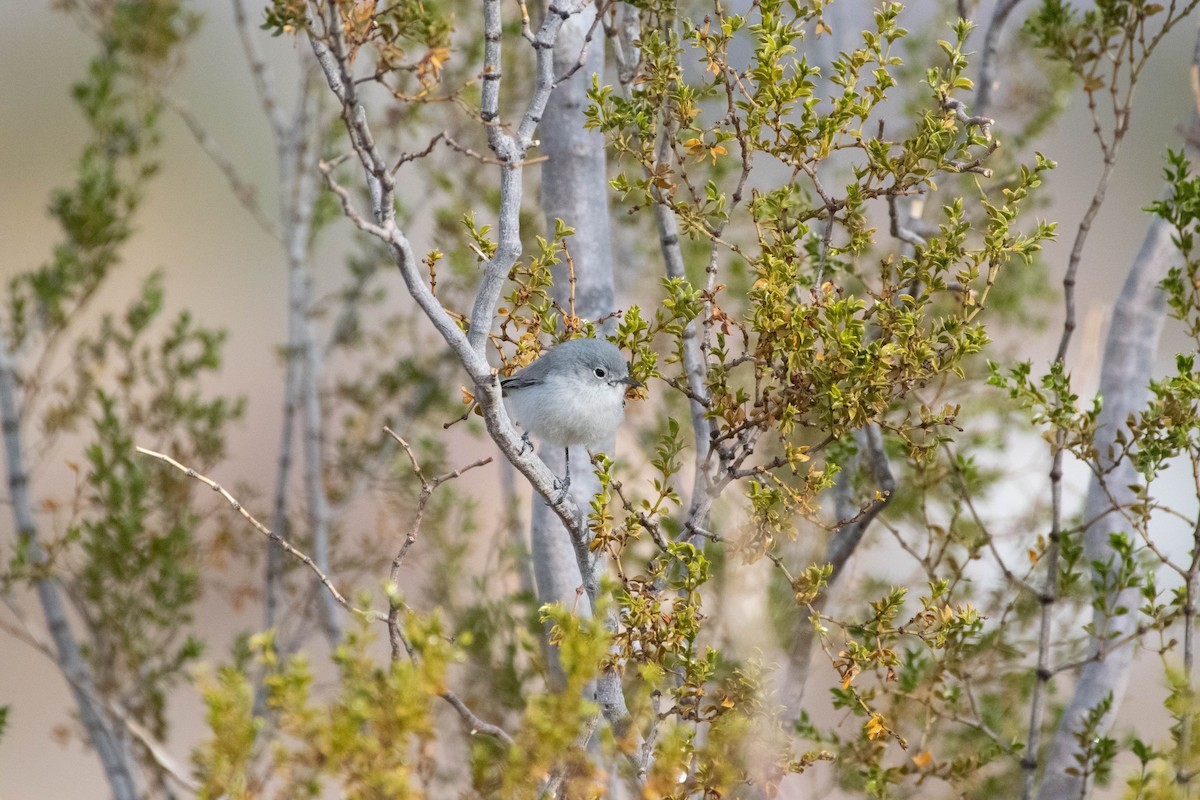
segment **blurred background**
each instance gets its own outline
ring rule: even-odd
[[[93,308],[122,308],[126,294],[154,269],[165,270],[168,311],[189,308],[202,324],[229,330],[221,391],[249,396],[246,418],[231,435],[228,461],[213,475],[226,485],[263,479],[275,470],[282,374],[276,348],[285,335],[285,278],[280,250],[231,197],[226,181],[178,119],[168,112],[161,175],[153,181],[138,218],[139,231],[125,250],[125,263]],[[0,279],[45,262],[59,232],[45,210],[50,191],[70,180],[84,128],[69,93],[93,53],[93,44],[70,19],[40,0],[0,0]],[[1171,36],[1141,82],[1135,117],[1107,200],[1089,240],[1079,284],[1080,327],[1068,362],[1085,395],[1093,389],[1111,305],[1147,227],[1142,208],[1161,193],[1164,150],[1179,145],[1178,129],[1193,113],[1187,72],[1196,29],[1181,25]],[[108,794],[93,755],[63,733],[74,708],[64,680],[44,656],[13,640],[0,637],[0,706],[11,705],[8,727],[0,741],[0,799],[102,798]],[[195,4],[205,19],[170,93],[188,104],[247,179],[259,184],[262,206],[274,214],[276,169],[274,148],[251,84],[227,2],[204,0]],[[1100,160],[1085,108],[1070,107],[1039,147],[1060,166],[1049,177],[1038,215],[1059,222],[1059,239],[1043,250],[1056,289],[1079,219],[1093,191]],[[257,606],[239,610],[216,592],[207,597],[197,621],[200,635],[209,640],[208,659],[221,659],[235,633],[255,627],[261,618]],[[171,752],[183,760],[202,731],[201,706],[196,692],[186,688],[173,694]],[[1035,360],[1035,371],[1049,360],[1062,315],[1056,296],[1046,333],[1014,336],[1007,344]],[[1132,687],[1122,714],[1142,714],[1161,705],[1161,672],[1156,661]],[[65,463],[78,455],[58,451],[40,465],[42,485],[70,489],[74,479]],[[301,43],[262,35],[263,46],[283,75],[295,67],[292,49]],[[1027,451],[1006,454],[1039,477],[1045,473],[1044,449],[1031,442]],[[495,465],[472,473],[471,491],[478,495],[492,491],[499,477]],[[1168,364],[1185,339],[1168,324],[1160,356]],[[1085,475],[1077,467],[1071,475],[1069,509],[1077,507]],[[411,230],[418,252],[433,245],[426,231]],[[1003,86],[996,113],[1003,128]],[[0,530],[12,526],[7,513],[0,515]],[[978,19],[986,19],[989,3],[983,3]]]

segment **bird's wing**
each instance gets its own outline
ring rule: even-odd
[[[523,389],[543,383],[550,363],[543,358],[533,362],[511,376],[501,380],[502,390]]]
[[[526,388],[542,382],[539,380],[533,379],[524,375],[516,375],[511,377],[501,380],[501,387],[503,391]]]

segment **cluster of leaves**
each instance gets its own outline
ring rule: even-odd
[[[994,149],[986,122],[965,116],[955,95],[971,88],[963,46],[971,26],[960,20],[953,40],[939,43],[946,64],[927,70],[928,97],[911,134],[897,139],[870,130],[901,61],[892,48],[908,33],[898,25],[901,4],[885,3],[875,12],[875,30],[864,31],[862,46],[836,58],[827,81],[842,90],[826,100],[816,93],[822,70],[794,57],[800,40],[824,24],[818,4],[758,3],[747,16],[720,11],[697,25],[682,17],[682,36],[671,26],[672,10],[652,4],[643,14],[641,69],[627,96],[596,84],[588,124],[603,132],[626,168],[611,183],[635,207],[657,203],[669,207],[691,238],[711,242],[714,264],[720,253],[745,262],[755,278],[740,321],[716,305],[711,266],[701,320],[708,349],[706,415],[719,423],[716,446],[731,448],[730,460],[739,467],[749,456],[739,443],[752,431],[769,434],[782,452],[783,478],[769,473],[751,482],[751,504],[762,525],[779,534],[778,519],[814,509],[816,494],[831,485],[833,471],[805,464],[815,437],[835,440],[894,411],[911,391],[946,373],[954,373],[987,342],[979,315],[1002,266],[1014,256],[1029,259],[1054,228],[1044,224],[1024,235],[1013,228],[1017,214],[1052,163],[1042,158],[1006,178],[997,197],[982,192],[974,209],[959,195],[944,206],[942,223],[917,241],[911,254],[887,255],[871,275],[869,253],[875,243],[870,206],[936,190],[942,175],[988,171],[981,166]],[[954,423],[955,408],[902,410],[887,426],[920,457],[945,440],[938,430]],[[752,164],[761,172],[764,157],[773,161],[780,177],[750,190],[744,217],[736,215]],[[853,174],[841,195],[826,188],[827,176],[840,169]],[[730,52],[730,43],[744,35],[753,46],[744,66]],[[687,81],[682,77],[693,60],[705,70],[703,81]],[[802,475],[800,485],[791,485],[787,473]]]
[[[453,31],[453,16],[438,3],[427,0],[404,0],[392,3],[380,3],[376,0],[335,0],[343,23],[342,35],[353,57],[364,47],[370,48],[377,78],[410,74],[417,82],[416,90],[406,95],[400,86],[390,87],[398,98],[417,101],[439,84],[443,65],[450,57],[450,38]],[[273,0],[266,9],[262,28],[277,36],[286,34],[291,35],[308,30],[311,24],[308,5],[302,0]]]
[[[1123,74],[1125,66],[1144,62],[1167,32],[1197,6],[1196,2],[1162,4],[1143,0],[1104,0],[1095,4],[1095,8],[1081,9],[1063,0],[1044,0],[1026,22],[1025,29],[1036,45],[1056,61],[1067,66],[1082,82],[1082,88],[1089,95],[1104,90],[1116,92],[1123,78],[1130,89],[1137,76]]]
[[[543,348],[540,337],[548,336],[559,341],[578,337],[595,335],[595,323],[576,316],[574,304],[574,265],[568,249],[568,239],[575,231],[560,220],[556,220],[552,238],[536,237],[536,252],[518,261],[508,276],[514,284],[497,311],[500,322],[499,330],[490,337],[503,360],[505,372],[514,371],[530,363],[540,355]],[[498,245],[489,238],[490,227],[485,225],[476,228],[473,217],[467,217],[465,223],[482,259],[493,257]],[[569,268],[568,278],[571,292],[566,308],[552,297],[550,290],[553,284],[552,268],[565,262]],[[513,346],[512,354],[505,352],[505,344]]]
[[[303,655],[280,658],[269,635],[252,638],[235,662],[200,680],[210,726],[221,733],[195,750],[193,758],[203,797],[252,798],[273,791],[277,797],[319,797],[327,781],[339,782],[355,797],[409,797],[433,777],[428,747],[437,734],[433,704],[445,684],[447,667],[457,658],[457,650],[446,640],[437,618],[411,618],[405,623],[406,637],[420,658],[393,661],[381,667],[370,648],[372,637],[364,627],[349,632],[332,657],[337,670],[337,693],[326,701],[314,696],[314,674]],[[265,704],[272,722],[292,745],[278,744],[271,753],[267,778],[258,777],[257,738],[268,719],[255,714],[254,687],[249,679],[252,656],[265,671]]]
[[[1200,376],[1195,365],[1195,350],[1200,347],[1200,256],[1197,251],[1195,237],[1200,218],[1200,179],[1192,175],[1189,162],[1183,152],[1169,152],[1166,178],[1171,190],[1169,198],[1152,203],[1148,210],[1164,219],[1175,232],[1173,239],[1179,249],[1184,264],[1171,268],[1162,284],[1169,308],[1195,346],[1193,352],[1176,355],[1175,373],[1150,384],[1152,399],[1149,408],[1130,424],[1129,439],[1137,443],[1133,461],[1145,479],[1150,482],[1165,468],[1170,460],[1184,453],[1192,464],[1200,463],[1200,445],[1197,441],[1197,431],[1200,424]]]
[[[98,338],[83,337],[77,346],[70,403],[51,407],[64,425],[88,419],[96,438],[87,448],[85,503],[67,531],[66,544],[79,543],[83,556],[70,588],[92,637],[85,649],[102,692],[121,695],[139,719],[151,719],[157,736],[165,730],[165,690],[182,677],[182,669],[201,653],[201,642],[186,633],[200,589],[196,533],[202,518],[193,508],[194,480],[164,470],[134,451],[135,442],[152,442],[198,465],[212,464],[223,457],[225,426],[242,415],[243,403],[222,397],[205,398],[198,383],[220,367],[221,334],[199,327],[184,312],[159,342],[148,342],[150,326],[162,310],[162,292],[157,279],[152,277],[119,324],[106,314]],[[116,374],[116,388],[98,385],[95,377],[111,370]]]
[[[145,184],[159,169],[152,153],[160,141],[159,122],[161,103],[145,85],[172,70],[179,48],[195,29],[199,19],[179,2],[158,2],[151,0],[106,0],[97,16],[108,21],[101,35],[101,53],[90,62],[87,77],[73,87],[73,96],[90,129],[88,140],[77,163],[75,185],[54,192],[48,209],[63,231],[63,240],[49,263],[11,279],[6,304],[5,335],[13,349],[19,351],[40,334],[54,337],[89,300],[120,260],[119,249],[133,233],[133,216],[143,198]],[[69,11],[82,4],[63,3]]]
[[[44,531],[35,549],[30,541],[16,542],[0,576],[0,589],[53,578],[64,588],[85,628],[80,648],[90,667],[91,685],[101,703],[119,702],[125,714],[156,737],[165,735],[167,696],[202,650],[202,642],[187,633],[200,586],[196,531],[201,520],[186,476],[166,474],[134,451],[134,443],[160,446],[202,467],[224,456],[224,428],[242,414],[242,401],[207,395],[202,385],[220,366],[224,335],[198,324],[186,311],[168,323],[163,320],[164,300],[161,278],[154,274],[135,289],[125,313],[88,320],[89,305],[119,266],[148,182],[157,172],[161,103],[153,90],[177,65],[180,47],[197,26],[198,17],[174,0],[108,0],[98,3],[62,5],[96,23],[100,51],[72,93],[90,129],[71,186],[55,191],[48,209],[63,231],[50,262],[10,280],[4,300],[5,347],[18,355],[17,376],[23,390],[20,434],[37,437],[35,449],[48,449],[62,439],[82,439],[83,462],[67,460],[78,480],[75,496],[69,506],[47,499],[42,508],[63,524],[53,539]],[[68,367],[61,370],[61,349],[73,337]],[[96,326],[93,333],[78,333],[85,320]],[[150,775],[159,768],[146,757]]]

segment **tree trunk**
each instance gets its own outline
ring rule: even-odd
[[[548,157],[542,168],[542,205],[548,231],[559,218],[576,231],[567,242],[575,265],[574,311],[579,317],[596,319],[614,310],[613,264],[607,203],[607,170],[603,134],[583,129],[586,94],[593,74],[604,74],[603,33],[597,29],[598,36],[588,47],[584,66],[555,89],[546,107],[539,130],[542,154]],[[577,591],[583,584],[568,532],[556,515],[535,498],[531,524],[531,543],[539,602],[560,602],[583,613],[591,613],[588,599]],[[554,74],[562,75],[578,63],[597,13],[594,6],[589,6],[563,23],[554,47]],[[584,510],[598,489],[585,447],[571,448],[571,491],[576,503]],[[565,260],[554,269],[554,298],[567,309],[571,295],[569,268]],[[561,448],[543,446],[539,455],[556,474],[563,476],[565,456]],[[612,452],[612,442],[607,442],[603,449]]]

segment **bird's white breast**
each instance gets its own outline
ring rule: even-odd
[[[623,419],[625,384],[611,385],[600,380],[579,382],[572,377],[555,376],[538,385],[510,391],[508,398],[513,417],[523,429],[546,443],[564,447],[580,444],[591,447],[597,446],[613,435]]]

